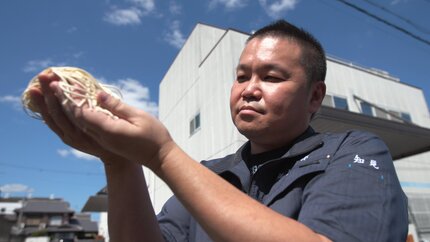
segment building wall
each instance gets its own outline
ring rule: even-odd
[[[237,132],[231,122],[229,106],[230,87],[234,78],[237,61],[246,39],[248,36],[235,31],[223,30],[204,25],[197,25],[181,50],[160,84],[159,119],[165,124],[173,138],[192,158],[199,161],[223,156],[233,152],[245,142],[245,138]],[[164,203],[172,194],[169,188],[156,176],[150,175],[149,184],[155,211],[159,211]],[[190,131],[190,122],[198,113],[200,117],[200,128],[191,135]],[[212,137],[205,142],[201,141],[206,137]]]
[[[246,36],[232,31],[227,31],[203,25],[197,25],[189,38],[160,84],[160,95],[167,95],[166,98],[160,98],[159,118],[168,128],[173,138],[189,155],[198,160],[206,159],[235,150],[236,146],[229,149],[231,140],[239,140],[243,143],[243,137],[238,136],[231,124],[228,106],[230,91],[230,87],[234,77],[234,69]],[[200,112],[200,118],[201,128],[191,136],[190,132],[190,121]],[[200,142],[203,137],[215,137],[208,143]],[[233,48],[238,41],[243,44],[238,48]],[[217,130],[224,130],[218,133]],[[227,132],[224,127],[228,127]]]
[[[0,215],[8,215],[15,214],[14,210],[17,209],[21,208],[23,204],[22,205],[22,201],[10,202],[6,202],[0,201]]]
[[[430,127],[430,120],[426,103],[422,90],[419,88],[408,85],[401,82],[397,79],[386,74],[374,72],[348,63],[343,63],[332,59],[328,59],[327,66],[327,73],[326,82],[328,94],[335,94],[341,97],[347,97],[350,111],[360,113],[361,111],[358,100],[353,97],[355,95],[367,101],[371,102],[384,109],[409,113],[414,124],[424,127]]]
[[[100,235],[104,236],[105,242],[109,242],[110,236],[109,238],[108,223],[108,216],[107,212],[102,212],[101,211],[98,225],[99,235]]]

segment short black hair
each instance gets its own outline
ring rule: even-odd
[[[318,40],[309,33],[303,29],[295,26],[284,20],[278,20],[260,29],[255,32],[248,38],[247,42],[255,38],[274,37],[286,38],[295,41],[301,47],[302,51],[301,62],[305,70],[306,76],[309,83],[319,81],[324,81],[326,74],[326,61],[325,52],[322,46]]]

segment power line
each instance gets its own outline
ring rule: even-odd
[[[429,41],[418,36],[403,28],[389,22],[371,13],[366,10],[359,7],[344,0],[336,0],[358,11],[383,23],[417,40],[425,44],[430,46],[430,41]]]
[[[418,30],[426,34],[429,34],[430,32],[430,31],[421,26],[406,18],[388,9],[383,6],[373,2],[369,0],[362,0],[364,1],[390,14],[402,20],[410,25],[414,27]]]

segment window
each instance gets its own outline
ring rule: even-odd
[[[194,117],[190,122],[190,136],[192,135],[200,129],[200,113],[199,113],[194,116]]]
[[[323,100],[322,105],[332,107],[334,107],[332,95],[326,94]]]
[[[373,116],[373,113],[371,104],[370,104],[366,102],[361,102],[360,104],[362,113],[369,116]]]
[[[38,225],[42,222],[42,218],[34,217],[27,217],[26,220],[25,224],[27,225],[25,226],[40,226]]]
[[[347,99],[342,97],[327,94],[324,98],[322,104],[322,105],[332,107],[336,107],[334,108],[345,110],[349,110],[348,105]]]
[[[401,113],[400,115],[403,120],[410,122],[412,122],[412,121],[411,117],[409,113],[401,112]]]
[[[333,96],[334,102],[334,104],[335,108],[344,110],[348,110],[348,105],[347,100],[346,98],[342,98],[337,96]]]
[[[390,116],[389,114],[390,120],[391,120],[399,122],[412,122],[412,119],[410,114],[406,112],[401,112],[393,110],[389,110]]]
[[[374,109],[375,113],[375,116],[381,118],[388,119],[389,115],[388,115],[387,111],[386,111],[379,109]]]
[[[49,225],[54,226],[58,226],[62,225],[62,216],[52,216],[51,218],[50,216]]]
[[[398,117],[401,117],[400,112],[392,110],[390,110],[390,114],[391,114],[390,116],[392,120],[395,120],[400,121]]]
[[[430,198],[428,195],[422,194],[412,194],[408,195],[408,201],[410,213],[409,214],[413,221],[415,221],[415,226],[420,230],[424,230],[430,228]],[[402,186],[418,187],[425,184],[415,183],[405,183],[407,184],[402,184]]]

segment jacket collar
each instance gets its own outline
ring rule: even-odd
[[[243,153],[245,150],[250,148],[250,142],[248,141],[238,149],[236,153],[227,157],[220,162],[216,162],[211,165],[208,163],[208,167],[215,172],[221,175],[225,172],[229,171],[234,173],[240,178],[249,176],[249,172],[243,159]],[[294,140],[291,148],[280,159],[302,156],[319,147],[323,145],[323,135],[317,133],[309,126],[306,131]],[[243,173],[246,172],[246,174]]]

